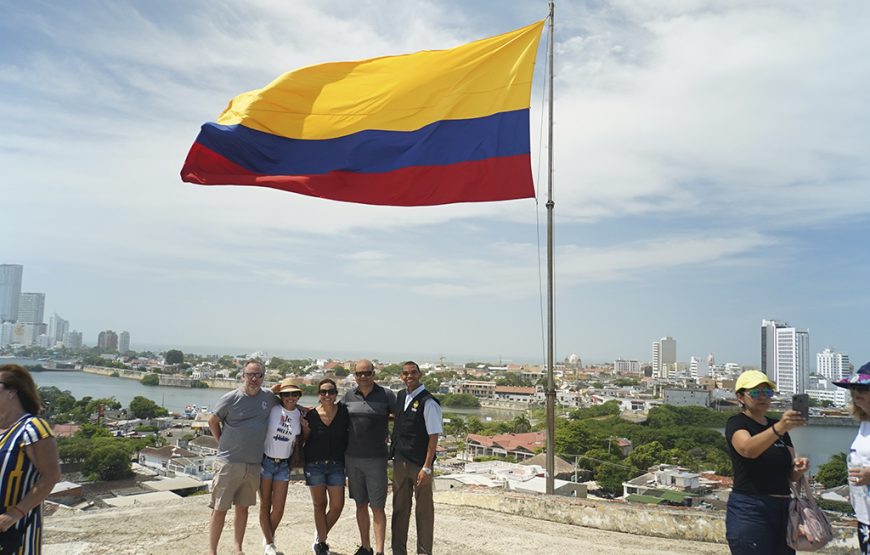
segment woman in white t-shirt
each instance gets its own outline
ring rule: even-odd
[[[852,402],[852,414],[860,423],[859,430],[851,446],[847,462],[850,488],[850,498],[858,522],[857,527],[860,551],[861,555],[870,555],[870,497],[868,497],[868,486],[870,486],[870,361],[861,367],[858,372],[847,378],[834,383],[834,385],[849,389]]]
[[[274,542],[275,532],[284,512],[291,470],[291,459],[294,449],[301,449],[304,420],[297,403],[302,394],[302,390],[288,379],[284,379],[271,390],[280,397],[281,403],[273,407],[270,413],[267,434],[264,444],[264,454],[261,468],[259,521],[263,533],[265,546],[264,555],[274,555],[278,552]]]

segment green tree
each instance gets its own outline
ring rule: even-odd
[[[594,473],[594,478],[600,489],[604,492],[610,495],[621,495],[623,492],[623,483],[632,477],[632,469],[620,464],[617,459],[600,462]]]
[[[823,484],[826,488],[830,488],[846,484],[848,476],[847,465],[846,461],[847,457],[846,453],[841,452],[832,456],[827,462],[820,465],[816,476],[816,480]]]
[[[69,438],[58,438],[57,442],[58,446],[58,455],[60,460],[64,462],[70,462],[75,463],[84,461],[91,452],[91,443],[88,438],[80,437],[73,437]]]
[[[627,464],[640,471],[646,472],[649,467],[664,462],[664,458],[665,450],[661,443],[657,441],[653,441],[639,446],[632,451],[625,460]]]
[[[443,426],[445,434],[459,436],[466,434],[466,425],[464,420],[461,416],[454,414],[445,414],[444,422]]]
[[[571,456],[582,454],[592,447],[595,442],[591,433],[582,426],[582,422],[569,420],[563,420],[561,419],[556,421],[556,427],[554,439],[555,441],[556,453]]]
[[[437,396],[437,397],[442,406],[449,407],[475,408],[480,406],[479,400],[474,396],[470,394],[445,394]]]
[[[81,469],[92,478],[106,481],[126,478],[132,476],[130,454],[122,445],[104,444],[92,450],[85,460]]]
[[[176,349],[172,349],[165,352],[164,359],[166,364],[180,364],[184,362],[184,355],[182,351]]]
[[[485,427],[478,416],[469,416],[466,421],[466,428],[468,433],[475,434],[480,434],[484,429]]]
[[[168,411],[151,400],[141,396],[136,396],[131,401],[129,407],[130,412],[135,418],[148,419],[167,415]]]
[[[340,365],[339,365],[334,368],[334,373],[336,377],[344,377],[348,376],[349,373],[347,369]]]
[[[151,386],[155,386],[159,385],[159,378],[158,374],[154,373],[149,373],[142,377],[140,381],[141,385]]]

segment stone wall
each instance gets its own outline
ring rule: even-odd
[[[542,502],[543,496],[505,492],[501,490],[456,489],[435,493],[435,500],[439,503],[457,506],[474,507],[536,519],[644,536],[652,536],[675,539],[721,543],[725,543],[725,512],[690,508],[664,507],[624,503],[616,501],[602,501],[553,496]],[[855,528],[847,526],[835,526],[835,540],[820,553],[854,553],[857,543]]]

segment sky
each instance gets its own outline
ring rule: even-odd
[[[538,199],[414,208],[380,207],[334,202],[262,188],[198,186],[180,182],[179,170],[201,124],[215,120],[234,95],[263,86],[285,71],[312,64],[452,47],[526,25],[547,16],[547,2],[526,0],[188,1],[0,2],[0,120],[0,263],[24,264],[24,291],[46,292],[46,317],[57,311],[93,345],[100,329],[129,330],[133,349],[157,345],[329,356],[543,362],[546,222],[545,39],[541,42],[532,93],[532,165]],[[577,354],[583,361],[650,360],[651,342],[666,335],[676,338],[678,360],[713,353],[717,361],[759,365],[761,319],[781,319],[810,332],[811,356],[828,346],[849,355],[857,366],[870,359],[866,314],[870,313],[870,103],[870,5],[859,1],[557,1],[555,24],[554,182],[556,358]]]

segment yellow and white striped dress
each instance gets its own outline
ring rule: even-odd
[[[25,454],[24,447],[54,435],[45,419],[26,414],[0,436],[0,494],[5,512],[11,510],[31,489],[39,477],[36,467]],[[21,555],[37,555],[41,554],[42,528],[42,504],[27,512],[15,526],[23,533],[22,546],[17,553]]]

